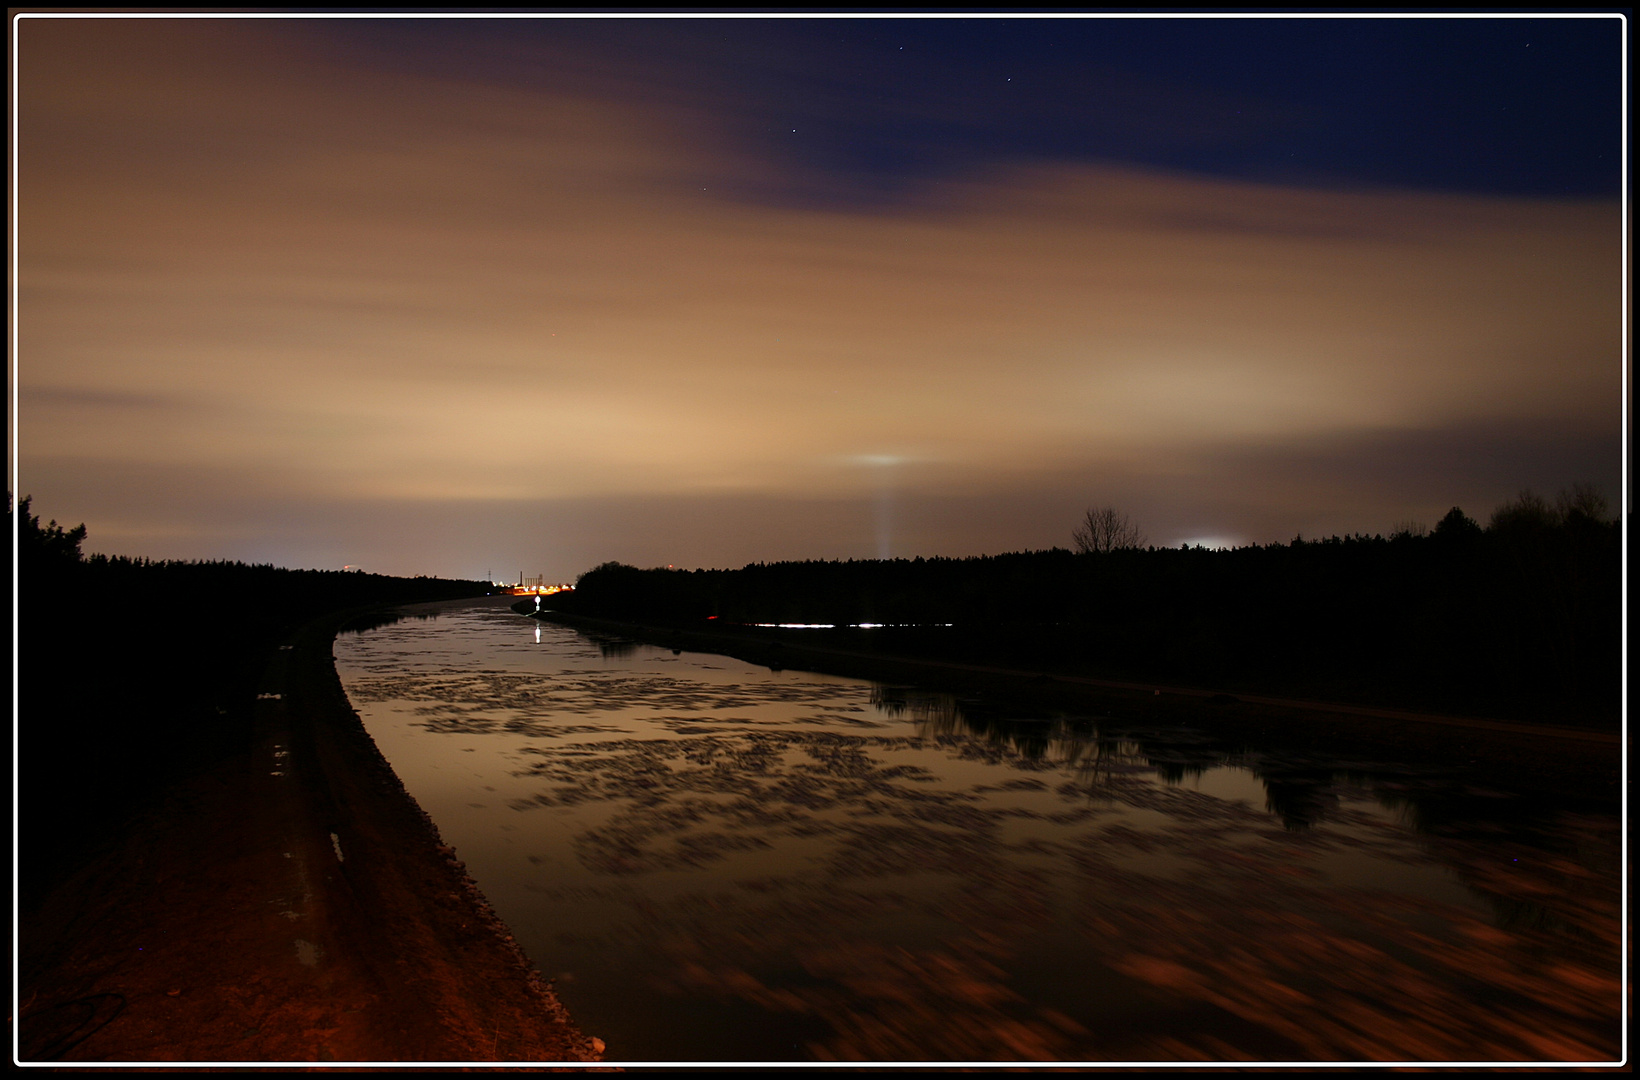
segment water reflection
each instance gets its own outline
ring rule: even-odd
[[[589,635],[584,635],[589,640],[595,642],[599,650],[601,657],[607,660],[627,658],[636,654],[639,648],[639,643],[630,640]]]
[[[398,624],[337,643],[340,673],[373,735],[580,1021],[623,1059],[1060,1060],[1582,1060],[1616,1053],[1618,832],[1615,817],[1572,813],[1443,772],[1224,744],[1200,731],[1146,728],[1109,717],[1053,716],[904,687],[880,686],[587,637],[494,610],[455,611],[436,627]]]
[[[392,625],[407,619],[422,621],[436,620],[439,614],[435,611],[408,611],[400,609],[388,611],[378,610],[361,614],[348,619],[339,629],[340,634],[355,634]]]

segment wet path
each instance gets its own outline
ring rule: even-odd
[[[449,605],[433,620],[410,620],[337,640],[338,671],[373,737],[581,1024],[610,1043],[609,1060],[820,1059],[939,1060],[1608,1060],[1617,1053],[1617,818],[1486,785],[1485,777],[1219,743],[1201,730],[1147,730],[1112,717],[1033,716],[1016,708],[591,638],[490,607]]]
[[[594,1060],[602,1045],[579,1032],[532,972],[391,774],[355,720],[329,659],[339,615],[309,624],[266,658],[246,751],[174,785],[163,799],[134,809],[120,836],[28,915],[20,932],[20,1055],[27,1061],[255,1063],[529,1060]]]

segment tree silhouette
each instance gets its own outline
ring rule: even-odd
[[[1583,521],[1605,523],[1610,519],[1609,504],[1605,497],[1590,483],[1575,483],[1569,490],[1563,489],[1557,498],[1556,509],[1563,523]]]
[[[1074,529],[1072,535],[1077,551],[1083,553],[1106,553],[1117,550],[1140,548],[1145,544],[1145,537],[1137,525],[1125,514],[1112,507],[1088,508],[1081,524]]]
[[[1516,532],[1551,529],[1559,523],[1557,513],[1546,500],[1527,489],[1520,492],[1516,498],[1495,509],[1487,529],[1492,532]]]
[[[1480,536],[1482,531],[1478,523],[1466,515],[1459,507],[1455,506],[1438,522],[1433,534],[1438,540],[1449,541]]]
[[[83,560],[81,545],[87,534],[84,523],[73,529],[64,529],[54,520],[42,528],[38,515],[30,514],[32,497],[25,497],[18,503],[19,523],[19,552],[25,570],[30,571],[76,564]]]

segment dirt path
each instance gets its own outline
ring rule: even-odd
[[[254,750],[243,758],[191,780],[138,821],[125,845],[64,883],[21,929],[20,1061],[105,1062],[594,1062],[603,1044],[580,1033],[531,966],[365,734],[345,697],[331,661],[331,643],[341,620],[335,617],[305,627],[270,659],[256,706]]]

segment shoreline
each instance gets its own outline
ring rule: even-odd
[[[266,654],[247,753],[184,781],[133,820],[120,843],[67,879],[23,919],[19,956],[22,1060],[73,1068],[98,1062],[315,1065],[496,1062],[599,1069],[604,1044],[580,1031],[370,739],[341,686],[332,655],[336,634],[362,616],[421,605],[354,608],[313,621]],[[669,647],[725,654],[770,667],[800,668],[978,696],[1003,696],[1066,711],[1105,712],[1144,723],[1189,724],[1293,746],[1326,742],[1505,772],[1549,790],[1596,802],[1617,796],[1621,758],[1616,739],[1579,739],[1562,729],[1439,718],[1244,696],[1236,699],[1195,688],[1165,688],[811,647],[732,633],[705,633],[542,612],[549,622]]]
[[[603,1042],[582,1034],[380,753],[345,696],[333,662],[333,638],[346,623],[377,607],[336,612],[307,624],[269,654],[254,710],[252,750],[179,784],[124,829],[124,839],[64,881],[20,920],[20,1061],[61,1063],[164,1062],[313,1064],[505,1061],[582,1068],[601,1059]]]
[[[662,647],[719,653],[771,668],[793,668],[892,683],[908,683],[960,695],[1006,697],[1065,712],[1112,711],[1136,720],[1166,724],[1193,724],[1231,735],[1300,745],[1332,741],[1360,749],[1496,769],[1525,785],[1582,799],[1617,799],[1620,791],[1623,735],[1617,731],[1425,713],[1204,688],[1120,681],[1061,673],[992,667],[932,658],[861,652],[776,638],[769,632],[698,629],[625,622],[546,609],[533,613],[521,610],[519,614],[587,631],[629,638]]]

